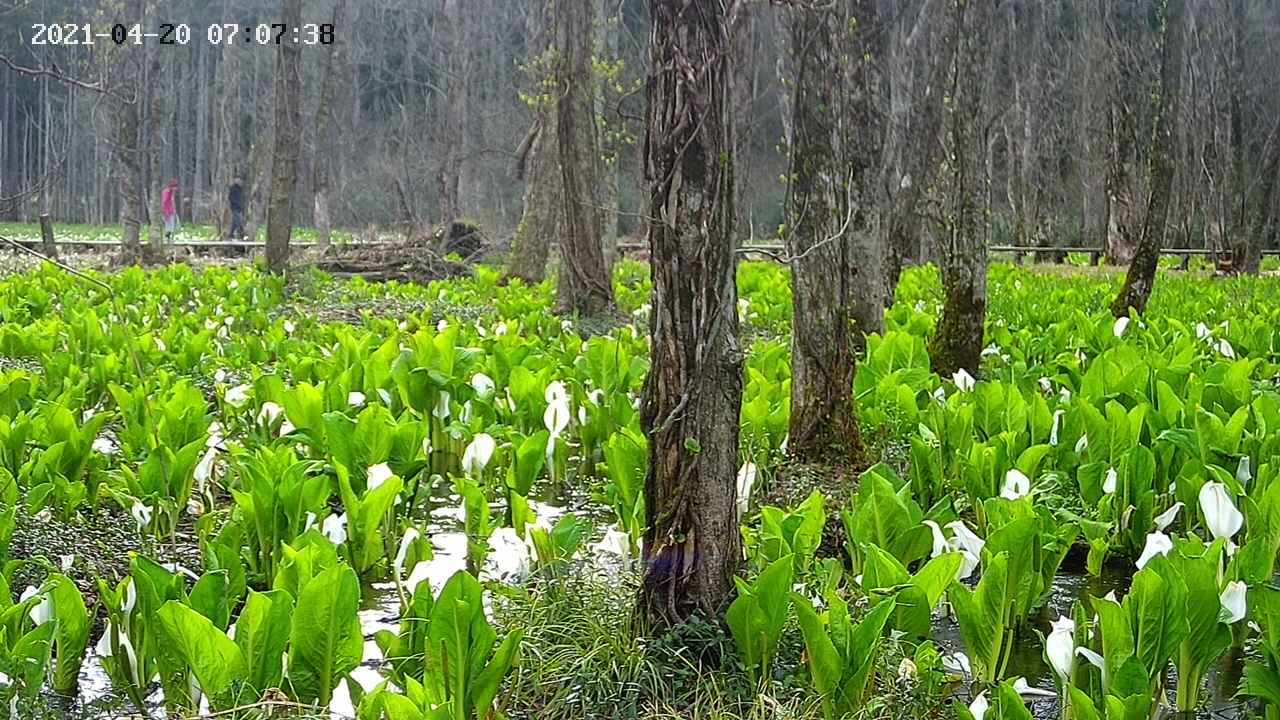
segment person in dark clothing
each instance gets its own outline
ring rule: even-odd
[[[244,203],[244,196],[240,178],[235,177],[228,190],[228,201],[231,212],[230,239],[243,239],[245,235],[243,223]]]

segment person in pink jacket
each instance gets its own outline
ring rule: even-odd
[[[178,182],[176,178],[169,181],[161,192],[161,203],[164,222],[165,236],[167,240],[172,240],[173,233],[177,230],[178,226],[177,202]]]

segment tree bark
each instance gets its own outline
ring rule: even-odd
[[[442,0],[442,8],[437,17],[439,28],[435,35],[438,67],[443,68],[447,74],[439,143],[442,160],[436,174],[436,180],[442,242],[447,241],[452,224],[461,216],[460,197],[462,150],[465,134],[465,121],[469,66],[468,49],[463,38],[462,5],[472,0]]]
[[[563,207],[561,201],[561,174],[558,164],[558,152],[555,113],[540,107],[524,162],[522,175],[526,181],[523,213],[514,234],[504,282],[518,277],[528,284],[538,284],[544,279],[550,244],[553,238],[561,238],[563,225]]]
[[[317,109],[316,152],[313,169],[313,202],[318,248],[322,253],[329,248],[331,240],[332,219],[331,208],[331,195],[335,161],[332,149],[337,147],[334,108],[338,69],[342,54],[341,35],[335,32],[334,43],[330,46],[325,62],[325,68],[322,75],[320,97]],[[332,24],[335,29],[344,26],[346,0],[337,0],[334,7]]]
[[[929,350],[934,371],[945,377],[962,368],[976,374],[983,347],[986,306],[987,252],[983,206],[988,181],[983,153],[986,146],[982,117],[982,74],[985,67],[989,41],[981,32],[989,25],[993,0],[954,0],[948,44],[953,59],[948,84],[946,115],[945,162],[938,188],[943,192],[937,226],[944,305]]]
[[[146,167],[145,174],[149,188],[149,226],[148,241],[152,251],[158,259],[163,251],[165,237],[162,201],[162,190],[166,182],[161,172],[163,126],[162,122],[165,105],[166,82],[162,76],[161,50],[152,46],[145,51],[149,58],[148,78],[144,85],[148,97],[145,159]],[[175,195],[174,204],[177,209],[178,199]]]
[[[697,612],[718,616],[732,596],[742,550],[736,514],[736,473],[739,461],[739,417],[742,388],[742,355],[738,335],[733,196],[733,120],[729,85],[733,23],[743,4],[738,0],[692,3],[685,0],[650,0],[651,33],[645,146],[650,197],[649,241],[653,284],[652,300],[651,367],[643,390],[642,423],[650,438],[645,493],[647,526],[643,550],[644,572],[637,608],[657,627],[682,623]]]
[[[533,78],[535,102],[535,116],[528,134],[517,151],[516,176],[525,182],[522,216],[514,232],[507,268],[502,279],[503,283],[518,277],[527,284],[538,284],[544,279],[550,244],[553,238],[560,238],[562,230],[561,175],[558,163],[558,140],[555,108],[551,106],[552,99],[545,96],[550,73],[545,70],[546,51],[551,45],[552,27],[549,2],[540,2],[528,12],[527,31],[531,39]]]
[[[139,137],[141,90],[139,59],[132,53],[116,54],[112,61],[112,83],[118,165],[117,169],[120,198],[120,216],[122,227],[121,262],[128,264],[137,263],[141,257],[140,228],[147,214],[143,192]],[[141,18],[141,0],[132,0],[128,17]]]
[[[301,129],[301,79],[300,46],[286,41],[278,46],[275,74],[275,119],[270,196],[267,217],[266,257],[268,268],[275,273],[281,273],[287,268],[290,256],[290,239],[292,228],[293,197],[296,184],[299,149],[298,137]],[[301,0],[281,0],[282,21],[291,28],[301,25]]]
[[[602,215],[599,197],[599,144],[595,119],[592,62],[593,28],[595,5],[594,0],[555,0],[554,20],[557,30],[557,50],[556,76],[558,91],[556,106],[556,131],[561,178],[564,231],[560,240],[561,256],[558,290],[558,310],[563,313],[582,316],[595,316],[610,312],[614,306],[610,269],[604,259],[602,244]]]
[[[861,450],[853,383],[858,353],[865,345],[864,333],[882,330],[884,279],[882,249],[867,224],[866,177],[879,148],[872,152],[877,129],[869,121],[873,99],[857,96],[857,85],[865,79],[871,55],[858,48],[874,17],[863,0],[841,0],[824,6],[799,4],[789,12],[793,77],[791,164],[786,247],[790,260],[793,290],[792,374],[789,449],[802,461],[843,462],[855,460]]]
[[[1163,30],[1160,89],[1154,101],[1156,105],[1156,117],[1149,163],[1150,185],[1147,209],[1137,250],[1130,265],[1124,285],[1110,307],[1115,317],[1128,316],[1131,310],[1144,311],[1154,285],[1158,259],[1166,231],[1175,169],[1174,160],[1178,102],[1181,92],[1186,15],[1185,0],[1166,0],[1162,14]]]

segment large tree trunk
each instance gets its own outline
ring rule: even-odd
[[[319,103],[317,108],[316,153],[313,162],[313,202],[318,248],[322,253],[330,247],[332,226],[331,197],[334,170],[336,161],[330,149],[337,147],[335,128],[335,99],[338,71],[342,50],[342,35],[335,33],[333,44],[329,48],[322,77]],[[332,24],[334,28],[343,28],[346,0],[337,0],[334,7]]]
[[[267,217],[266,257],[268,268],[275,273],[283,272],[289,264],[292,223],[293,197],[296,184],[299,149],[298,137],[301,129],[301,79],[300,46],[286,41],[278,46],[275,75],[275,119],[270,196]],[[301,22],[301,0],[282,0],[282,22],[291,27],[297,27]]]
[[[561,175],[564,230],[560,243],[561,257],[558,291],[559,310],[564,313],[585,316],[601,315],[612,310],[614,305],[610,269],[605,262],[602,246],[602,216],[598,187],[599,147],[595,120],[592,63],[593,28],[595,2],[587,0],[555,0],[554,20],[557,30],[558,57],[556,67],[558,98],[556,104],[558,153]]]
[[[650,195],[649,239],[652,279],[651,368],[644,387],[641,421],[650,437],[645,492],[647,526],[643,550],[644,572],[638,607],[657,626],[681,623],[697,612],[717,615],[731,598],[742,551],[736,512],[736,475],[739,459],[739,417],[742,387],[742,356],[738,335],[733,196],[733,118],[730,110],[731,32],[741,1],[689,3],[683,0],[650,0],[651,38],[645,144]]]
[[[1156,117],[1149,163],[1150,181],[1149,199],[1138,247],[1129,268],[1124,285],[1110,307],[1116,317],[1127,316],[1132,309],[1143,313],[1153,288],[1159,255],[1166,231],[1175,170],[1174,159],[1178,101],[1180,96],[1186,19],[1185,14],[1185,0],[1167,0],[1163,15],[1164,26],[1161,56],[1161,75],[1160,90],[1156,99]]]
[[[871,98],[855,98],[855,83],[865,79],[868,54],[844,50],[858,44],[847,28],[856,27],[858,37],[874,25],[864,11],[867,3],[856,0],[839,0],[823,7],[800,5],[790,10],[790,26],[793,79],[791,163],[786,242],[791,267],[794,305],[790,431],[789,449],[798,458],[808,461],[848,461],[858,456],[860,442],[853,387],[857,355],[864,342],[863,333],[882,330],[883,261],[876,249],[875,235],[867,229],[866,175],[874,153],[857,151],[872,146],[876,130],[866,122]]]
[[[561,175],[558,163],[558,140],[555,108],[545,98],[537,97],[533,124],[517,152],[516,176],[525,182],[522,216],[515,230],[503,282],[519,277],[527,284],[539,283],[544,279],[551,240],[561,237],[563,210],[561,199]],[[540,2],[528,13],[527,28],[532,51],[529,65],[535,69],[532,78],[535,88],[541,88],[546,81],[542,58],[551,43],[552,31],[549,2]]]
[[[973,3],[955,0],[948,42],[953,59],[949,82],[943,174],[938,185],[942,192],[940,221],[937,226],[944,304],[929,350],[934,371],[947,376],[962,368],[976,374],[983,348],[986,307],[987,249],[985,238],[984,198],[989,180],[983,155],[986,145],[983,124],[983,76],[989,45],[984,33],[991,19],[991,0],[981,0]]]
[[[545,108],[540,108],[526,149],[522,151],[523,155],[519,174],[526,180],[523,214],[512,239],[512,246],[504,279],[520,278],[527,284],[538,284],[544,279],[550,244],[553,238],[561,238],[563,223],[563,205],[561,201],[561,173],[558,164],[558,143],[555,113]]]

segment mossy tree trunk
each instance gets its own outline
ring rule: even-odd
[[[651,367],[643,392],[642,423],[650,439],[645,491],[647,525],[643,551],[644,573],[637,607],[657,626],[680,624],[698,612],[717,616],[731,599],[742,552],[736,512],[736,473],[739,461],[739,418],[742,388],[742,352],[739,345],[735,275],[733,124],[730,87],[732,30],[744,4],[739,0],[691,3],[686,0],[650,0],[651,34],[645,150],[650,196],[648,232],[652,275]]]
[[[546,53],[552,33],[549,2],[540,2],[535,10],[530,10],[527,27],[536,55],[529,61],[534,70],[534,89],[535,117],[528,135],[518,151],[516,175],[525,181],[522,216],[515,230],[503,282],[519,277],[527,284],[535,284],[544,280],[551,241],[562,236],[563,214],[560,170],[558,164],[558,143],[553,74],[544,70],[548,57]]]
[[[560,241],[561,259],[558,288],[558,306],[561,313],[583,316],[602,315],[612,311],[614,306],[610,269],[605,260],[602,245],[603,225],[599,181],[600,152],[595,115],[592,57],[594,32],[595,2],[588,0],[556,0],[554,7],[558,54],[556,68],[558,95],[556,106],[556,132],[562,188],[563,222],[564,231]]]
[[[1175,167],[1177,116],[1182,76],[1186,19],[1185,0],[1165,0],[1161,17],[1163,24],[1161,58],[1161,77],[1159,90],[1154,99],[1156,117],[1149,162],[1150,187],[1146,212],[1137,249],[1130,264],[1124,285],[1110,307],[1116,317],[1127,316],[1131,310],[1143,312],[1152,291],[1159,257],[1167,227]]]
[[[267,219],[266,261],[269,269],[275,273],[281,273],[287,268],[290,257],[290,238],[292,230],[293,197],[297,179],[301,123],[301,49],[299,45],[286,41],[279,44],[276,57],[274,111],[274,134],[271,182]],[[289,28],[301,25],[301,0],[281,0],[281,19]]]
[[[883,330],[884,244],[868,224],[867,177],[878,150],[871,98],[859,95],[859,87],[865,87],[871,59],[861,46],[869,29],[874,27],[874,2],[840,0],[822,5],[796,2],[789,13],[793,81],[791,162],[786,241],[792,276],[794,306],[790,430],[789,448],[796,457],[809,461],[851,461],[861,452],[853,384],[857,358],[866,343],[864,333]]]
[[[944,304],[929,350],[934,371],[947,376],[962,368],[976,374],[983,348],[987,295],[987,261],[985,201],[989,180],[982,150],[987,147],[983,113],[983,72],[986,67],[990,40],[984,35],[991,21],[993,0],[954,0],[946,45],[953,59],[947,85],[941,176],[937,184],[940,191],[937,229]]]

